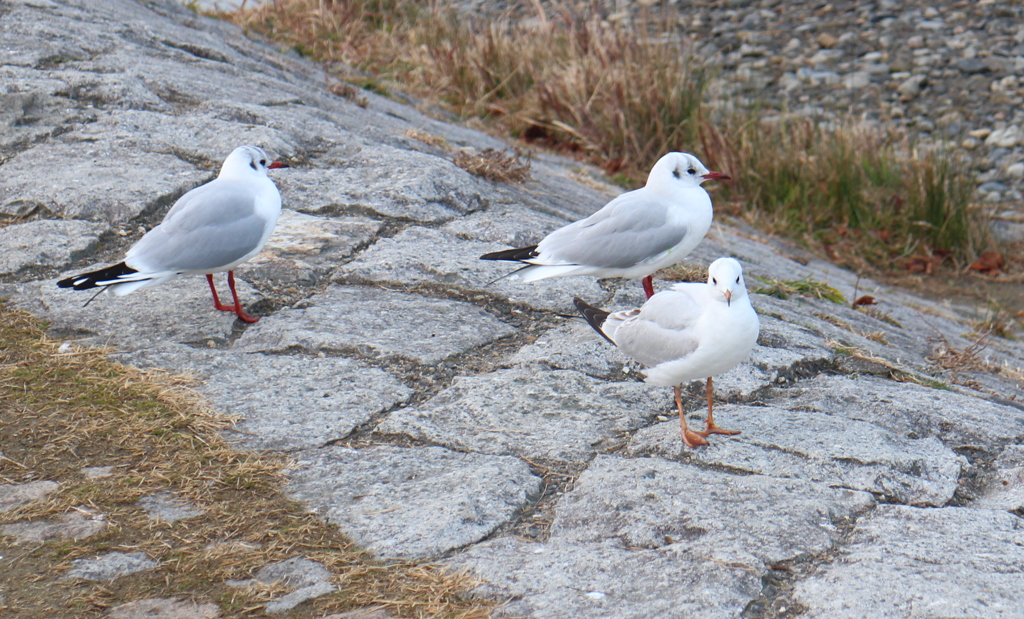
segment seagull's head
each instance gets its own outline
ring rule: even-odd
[[[269,169],[285,168],[290,166],[279,161],[273,161],[264,150],[256,146],[246,145],[235,149],[223,163],[219,177],[236,178],[244,178],[253,174],[266,176]]]
[[[710,265],[708,273],[708,285],[714,289],[713,295],[720,300],[724,300],[731,307],[731,300],[738,300],[747,294],[740,263],[732,258],[723,257],[716,260]]]
[[[731,177],[719,172],[709,171],[694,155],[678,152],[672,152],[663,156],[652,169],[648,177],[647,186],[656,188],[691,187],[696,187],[707,180],[730,180]]]

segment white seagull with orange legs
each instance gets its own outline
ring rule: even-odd
[[[527,282],[553,277],[590,275],[600,278],[641,278],[648,299],[654,295],[652,273],[679,262],[697,246],[709,230],[714,215],[709,194],[700,186],[704,181],[713,179],[730,180],[730,176],[708,170],[695,156],[674,151],[665,155],[652,168],[645,187],[622,194],[588,217],[565,226],[551,233],[537,245],[485,254],[480,259],[520,262],[525,266],[509,275],[518,274]]]
[[[641,308],[611,313],[595,308],[576,297],[575,303],[580,312],[596,331],[631,357],[648,367],[644,372],[648,384],[673,388],[680,419],[683,442],[688,448],[706,444],[708,434],[738,435],[738,431],[725,430],[715,425],[713,417],[713,376],[728,371],[744,360],[755,345],[759,332],[759,321],[748,297],[739,262],[731,258],[719,258],[710,265],[707,283],[680,283],[651,297]],[[687,426],[681,400],[681,384],[700,378],[706,378],[708,414],[705,429],[699,432],[690,430]]]
[[[165,282],[184,274],[205,274],[212,292],[215,309],[234,312],[239,319],[251,323],[259,320],[243,310],[235,288],[233,269],[260,252],[273,231],[281,211],[281,199],[278,189],[268,175],[268,170],[289,167],[281,162],[271,161],[263,150],[254,146],[241,146],[233,151],[224,162],[217,179],[187,192],[171,208],[161,223],[148,232],[129,249],[123,262],[109,267],[67,278],[57,282],[58,287],[82,290],[100,287],[121,296],[143,288]],[[221,304],[213,280],[213,273],[228,271],[228,285],[233,297],[233,305]]]

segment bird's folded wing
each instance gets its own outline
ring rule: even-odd
[[[699,346],[699,339],[692,329],[681,330],[666,328],[639,316],[623,323],[616,331],[616,344],[624,352],[649,367],[683,358],[693,352]]]
[[[574,264],[604,268],[629,268],[649,260],[678,245],[687,236],[688,228],[685,224],[670,224],[668,220],[669,209],[665,202],[646,193],[630,192],[621,196],[590,217],[553,232],[538,245],[538,259],[530,261],[536,264]]]
[[[250,187],[243,183],[219,179],[188,192],[178,200],[165,217],[161,226],[173,234],[185,233],[208,226],[231,225],[235,222],[241,221],[253,215],[256,209],[256,192]]]
[[[263,238],[268,222],[264,217],[259,216],[255,207],[255,196],[250,192],[221,191],[206,193],[166,218],[163,223],[152,230],[129,251],[125,261],[128,265],[141,271],[157,272],[166,271],[184,272],[214,269],[233,263],[256,249]]]

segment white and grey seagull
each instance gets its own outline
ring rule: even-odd
[[[526,265],[515,272],[528,282],[553,277],[589,275],[604,278],[614,277],[632,279],[641,278],[647,298],[654,296],[652,273],[677,263],[697,246],[709,230],[714,215],[709,194],[700,186],[706,179],[730,180],[728,175],[708,170],[695,156],[686,153],[672,152],[663,156],[652,168],[645,187],[622,194],[588,217],[565,226],[549,234],[537,245],[485,254],[480,259],[518,262]]]
[[[267,170],[288,167],[284,162],[272,161],[260,147],[247,145],[236,148],[226,159],[217,178],[184,194],[171,208],[162,222],[144,235],[126,254],[124,261],[109,267],[67,278],[57,282],[58,287],[80,290],[102,287],[119,296],[170,280],[182,274],[206,274],[217,310],[234,312],[244,322],[255,322],[259,319],[243,311],[235,287],[233,269],[260,252],[273,231],[281,211],[281,195],[268,174]],[[228,285],[234,300],[234,305],[221,304],[213,280],[213,273],[228,271]]]
[[[680,419],[683,442],[690,448],[707,444],[705,437],[710,434],[739,434],[715,425],[713,417],[713,376],[730,370],[746,358],[755,345],[759,331],[759,321],[747,294],[739,262],[731,258],[719,258],[710,265],[707,283],[680,283],[651,297],[641,308],[611,313],[598,309],[576,297],[575,304],[583,316],[596,331],[627,354],[648,367],[644,372],[648,384],[673,388]],[[681,400],[680,384],[705,377],[708,412],[705,430],[698,432],[688,430]]]

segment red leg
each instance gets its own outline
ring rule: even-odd
[[[712,378],[709,377],[706,384],[708,409],[708,414],[704,431],[697,433],[706,436],[712,434],[735,435],[742,433],[737,431],[722,429],[715,425],[713,418],[713,385]]]
[[[681,388],[677,386],[674,389],[675,400],[678,408],[683,442],[687,447],[694,448],[701,445],[707,445],[708,443],[706,439],[698,433],[689,430],[687,426],[681,400]]]
[[[213,297],[215,308],[222,311],[235,311],[235,307],[223,304],[219,301],[219,297],[215,287],[212,274],[207,274],[206,277],[208,281]]]
[[[648,275],[642,279],[642,283],[647,299],[650,299],[655,294],[653,286],[653,275]]]
[[[242,320],[248,323],[254,323],[260,320],[243,310],[242,303],[239,299],[239,293],[234,290],[234,271],[227,271],[227,287],[231,289],[231,296],[234,300],[234,307],[228,307],[231,312],[234,312],[234,316],[238,316]]]
[[[233,273],[233,271],[228,270],[228,282],[234,301],[234,310],[239,319],[249,323],[254,323],[260,319],[247,313],[243,310],[237,295]]]

